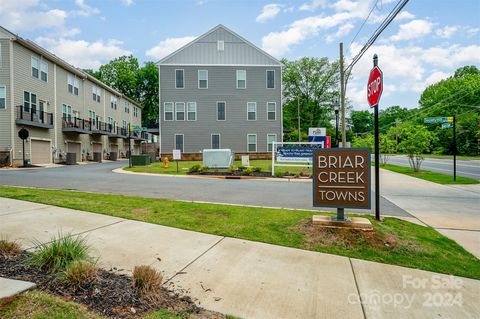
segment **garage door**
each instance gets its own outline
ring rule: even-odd
[[[76,161],[79,162],[81,161],[81,144],[79,143],[68,142],[67,145],[67,153],[76,153]]]
[[[117,156],[118,154],[118,145],[116,144],[110,144],[110,151],[113,152],[117,152]]]
[[[101,143],[93,143],[93,153],[94,153],[98,152],[102,154],[102,159],[103,157],[103,150],[102,150],[103,148]]]
[[[138,155],[140,154],[140,145],[136,145],[138,144],[134,145],[134,147],[133,154]]]
[[[34,164],[47,164],[51,163],[51,150],[50,143],[49,141],[31,140],[31,163]]]

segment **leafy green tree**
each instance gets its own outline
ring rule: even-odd
[[[142,122],[145,124],[150,123],[158,121],[159,115],[158,74],[158,69],[156,65],[152,62],[146,62],[144,67],[140,68],[137,82],[140,93],[140,102],[143,106],[142,117]]]
[[[323,127],[332,128],[331,122],[334,117],[333,108],[333,98],[338,95],[339,74],[337,62],[331,62],[326,58],[309,58],[305,57],[295,61],[282,60],[283,68],[284,119],[284,127],[286,132],[292,132],[297,129],[297,137],[295,138],[292,133],[288,135],[290,139],[298,140],[298,105],[300,105],[300,118],[301,132],[307,132],[309,127]]]
[[[431,132],[423,125],[415,125],[408,123],[401,125],[401,130],[400,137],[401,141],[398,145],[399,150],[404,153],[408,156],[410,165],[415,172],[418,172],[424,159],[423,154],[430,152],[432,149],[432,145],[435,140],[435,135]]]
[[[380,159],[382,164],[387,164],[389,159],[391,155],[392,154],[396,152],[396,145],[395,140],[393,140],[389,134],[380,134],[379,139]]]
[[[138,85],[139,65],[138,60],[132,55],[128,56],[121,56],[100,67],[99,70],[102,81],[123,94],[135,100],[139,101],[140,93]]]
[[[365,135],[358,136],[353,138],[352,145],[352,147],[357,148],[369,148],[372,153],[374,152],[374,135],[370,134],[363,134]]]
[[[373,132],[374,124],[374,118],[373,114],[366,110],[364,111],[353,111],[351,114],[352,129],[353,133],[368,133]]]
[[[393,125],[397,125],[405,121],[414,116],[416,109],[411,109],[403,108],[397,105],[396,106],[392,106],[385,109],[380,110],[379,115],[379,126],[380,130],[386,130]]]
[[[478,150],[478,145],[479,127],[478,123],[479,117],[478,107],[480,104],[480,70],[474,66],[468,66],[457,69],[454,76],[431,85],[424,90],[419,101],[422,118],[427,117],[444,117],[456,115],[458,119],[458,140],[463,142],[458,144],[458,149],[460,154],[477,154]],[[438,124],[427,124],[426,126],[431,130],[436,132],[438,139],[435,146],[436,150],[445,152],[451,154],[453,148],[450,130],[441,130]]]

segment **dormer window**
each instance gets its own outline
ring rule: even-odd
[[[224,51],[224,41],[222,40],[218,40],[217,43],[217,50],[220,51]]]

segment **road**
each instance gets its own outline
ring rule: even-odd
[[[230,180],[206,178],[179,177],[165,176],[150,176],[114,173],[111,170],[127,165],[125,161],[92,164],[33,169],[22,169],[14,170],[10,169],[0,170],[0,185],[29,186],[56,189],[63,189],[115,194],[133,195],[147,197],[180,200],[209,202],[295,209],[313,209],[312,204],[311,182],[295,182],[264,180]],[[411,217],[411,215],[383,197],[381,203],[381,212],[386,215]],[[352,210],[346,209],[346,213],[372,213],[371,210]],[[332,211],[332,208],[322,208],[323,211]]]
[[[421,169],[429,170],[435,172],[451,175],[453,176],[453,159],[448,159],[427,158],[426,157],[421,166]],[[460,176],[472,178],[480,180],[480,160],[472,160],[468,161],[462,160],[457,160],[457,176]],[[408,158],[405,156],[391,156],[388,163],[403,166],[409,166]]]

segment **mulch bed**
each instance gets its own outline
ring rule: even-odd
[[[163,287],[157,296],[148,298],[140,298],[132,285],[132,278],[129,276],[101,269],[98,272],[98,278],[92,283],[84,287],[80,287],[72,285],[57,276],[37,267],[29,265],[25,262],[31,254],[24,251],[15,258],[7,259],[0,255],[0,277],[34,282],[39,290],[45,291],[72,301],[86,305],[90,310],[111,318],[137,318],[142,317],[148,313],[156,310],[165,309],[175,313],[181,312],[190,314],[197,318],[225,318],[222,314],[211,312],[196,306],[190,297],[179,295]]]

